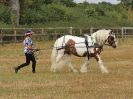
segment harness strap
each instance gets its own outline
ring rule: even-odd
[[[63,48],[63,44],[65,43],[65,34],[63,38],[62,46]]]
[[[57,52],[57,54],[59,50],[67,48],[66,47],[66,43],[64,47],[63,45],[65,42],[65,36],[64,34],[62,45],[61,47],[56,47]]]
[[[57,51],[63,49],[67,48],[65,47],[67,46],[62,46],[57,48],[56,47]]]
[[[88,61],[90,57],[89,58],[89,53],[88,46],[89,48],[87,36],[85,36],[85,43],[87,50],[87,55]]]

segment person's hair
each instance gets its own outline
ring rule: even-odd
[[[32,30],[28,30],[25,34],[27,36],[31,35],[33,32]]]

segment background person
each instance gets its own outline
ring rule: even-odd
[[[25,33],[25,37],[26,36],[24,41],[23,42],[24,46],[24,50],[26,61],[26,62],[14,68],[16,74],[17,73],[18,73],[19,70],[24,67],[29,65],[31,60],[32,62],[32,73],[35,73],[36,71],[36,60],[34,54],[34,52],[39,50],[40,49],[36,49],[34,48],[33,39],[32,41],[33,33],[35,33],[31,30],[29,30]]]

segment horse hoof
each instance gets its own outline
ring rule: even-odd
[[[87,73],[87,68],[81,68],[80,71],[82,73]]]

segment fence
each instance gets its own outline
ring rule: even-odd
[[[56,27],[54,28],[0,28],[0,43],[9,42],[18,42],[23,40],[24,38],[24,34],[26,30],[31,29],[35,32],[35,39],[40,41],[41,40],[52,40],[57,38],[63,35],[68,34],[73,35],[77,35],[90,34],[102,28],[82,28],[66,27]],[[119,28],[108,28],[113,30],[112,31],[116,34],[117,39],[118,38],[120,38],[133,37],[133,27],[123,27]]]

